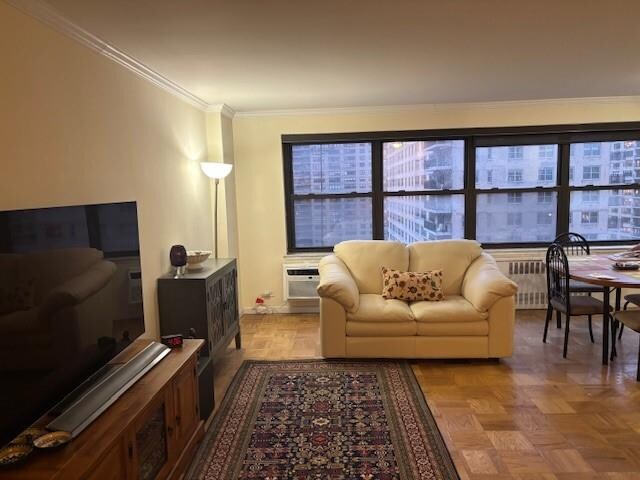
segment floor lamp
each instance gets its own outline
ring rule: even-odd
[[[229,175],[232,169],[232,165],[230,164],[211,162],[201,162],[201,169],[207,176],[215,181],[214,206],[214,258],[218,259],[218,235],[217,228],[218,210],[217,206],[218,200],[218,189],[219,181]]]

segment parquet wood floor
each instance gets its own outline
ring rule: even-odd
[[[635,381],[638,346],[638,334],[627,330],[618,348],[618,357],[608,368],[600,365],[601,343],[600,319],[594,318],[596,344],[590,344],[585,318],[577,317],[573,319],[567,360],[562,358],[562,331],[552,327],[547,345],[542,343],[543,311],[518,311],[514,357],[499,361],[414,361],[413,368],[463,480],[596,480],[623,480],[640,479],[640,384]],[[218,404],[236,371],[244,359],[290,359],[319,357],[319,321],[317,315],[244,316],[241,321],[243,350],[236,351],[231,345],[216,364],[216,396]]]

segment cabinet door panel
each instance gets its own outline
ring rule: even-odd
[[[197,425],[199,420],[198,391],[196,371],[194,361],[181,371],[174,381],[174,398],[175,430],[176,446],[178,451],[181,451],[188,441]]]
[[[106,455],[96,466],[91,469],[91,473],[86,477],[86,480],[123,480],[128,478],[127,472],[129,459],[123,441],[120,441],[110,449]]]
[[[174,433],[172,422],[172,401],[170,389],[165,389],[162,395],[150,405],[143,417],[137,422],[133,436],[134,461],[135,479],[140,480],[153,480],[166,478],[173,460],[170,455],[171,451],[169,447]]]
[[[209,338],[212,345],[212,349],[215,349],[217,345],[223,338],[225,334],[224,327],[223,316],[224,312],[223,307],[223,287],[221,279],[207,281],[207,310],[209,326]]]
[[[223,277],[223,307],[224,329],[225,333],[231,331],[235,327],[238,322],[239,315],[238,314],[237,294],[236,285],[237,279],[236,270],[233,269]]]

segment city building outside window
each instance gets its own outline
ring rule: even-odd
[[[514,226],[521,226],[522,224],[522,213],[520,212],[508,212],[507,217],[507,225]]]

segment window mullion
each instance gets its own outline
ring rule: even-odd
[[[381,240],[384,239],[384,206],[383,183],[383,161],[382,157],[383,141],[374,141],[372,145],[372,211],[373,239]]]
[[[464,225],[465,239],[476,239],[476,177],[476,170],[475,141],[473,137],[470,137],[465,140],[464,178],[465,200]]]
[[[559,145],[558,180],[558,197],[556,222],[556,236],[569,231],[570,199],[569,175],[570,167],[570,144],[566,143]]]

